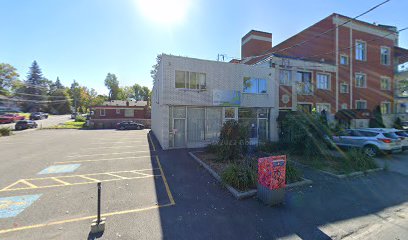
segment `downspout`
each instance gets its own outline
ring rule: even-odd
[[[353,48],[352,31],[352,22],[350,22],[350,34],[349,32],[350,38],[350,49],[349,58],[350,76],[349,90],[350,100],[350,105],[349,109],[353,109]]]
[[[336,112],[338,111],[339,101],[339,88],[338,90],[339,82],[339,48],[339,44],[338,37],[339,39],[338,21],[338,16],[336,15],[336,51],[336,85],[335,89],[336,93]]]

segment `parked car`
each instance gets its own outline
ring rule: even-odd
[[[8,117],[6,117],[0,116],[0,124],[4,124],[11,123],[13,122],[12,118]]]
[[[393,129],[395,134],[401,139],[402,149],[404,151],[408,149],[408,131],[404,130]]]
[[[406,130],[408,130],[408,121],[405,121],[401,123],[402,128]]]
[[[37,126],[38,126],[36,122],[31,120],[22,120],[18,121],[15,125],[15,130],[21,130],[31,128],[37,128]]]
[[[115,127],[119,130],[134,130],[132,129],[139,130],[144,129],[144,125],[142,124],[131,121],[122,121],[124,122],[117,123],[117,127]]]
[[[43,112],[34,112],[30,114],[30,120],[39,120],[46,119],[48,118],[48,114]]]
[[[363,149],[365,153],[369,156],[373,157],[382,152],[386,152],[389,153],[394,152],[398,152],[402,151],[402,147],[401,140],[395,133],[392,129],[366,128],[362,129],[348,129],[332,137],[333,143],[340,147],[353,148],[359,148]]]
[[[9,113],[1,115],[2,118],[10,118],[12,122],[15,122],[19,120],[24,120],[25,118],[25,116],[22,116],[16,113]]]

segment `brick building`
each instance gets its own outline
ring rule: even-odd
[[[241,63],[252,65],[259,64],[265,64],[276,65],[280,72],[280,98],[286,102],[288,97],[282,99],[283,95],[288,95],[290,99],[294,99],[296,106],[280,103],[280,109],[291,108],[301,109],[309,111],[314,108],[318,110],[325,109],[333,114],[341,109],[367,109],[371,110],[380,105],[384,114],[390,114],[394,112],[394,77],[396,66],[406,60],[408,55],[408,50],[398,47],[398,33],[396,27],[367,23],[334,13],[315,24],[275,46],[272,46],[272,34],[252,30],[242,38],[241,49]],[[276,63],[275,58],[284,56],[287,58],[284,62]]]
[[[115,128],[117,123],[124,121],[133,121],[138,122],[143,124],[147,127],[150,127],[150,111],[146,101],[126,101],[112,100],[105,103],[99,106],[94,106],[90,108],[93,113],[90,120],[90,126],[96,128]]]

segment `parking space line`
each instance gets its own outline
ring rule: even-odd
[[[110,173],[106,173],[106,175],[112,176],[123,179],[130,179],[127,177],[125,177]]]
[[[80,160],[66,161],[56,162],[53,164],[58,164],[73,163],[90,162],[108,161],[122,160],[125,159],[135,159],[140,158],[153,157],[150,155],[144,155],[146,156],[129,157],[111,158],[104,159],[86,160]]]
[[[128,148],[143,147],[150,146],[148,145],[129,145],[127,146],[121,146],[107,147],[103,147],[87,148],[81,148],[81,150],[88,150],[103,149],[111,149],[124,148]]]
[[[64,185],[70,185],[70,183],[63,181],[55,177],[53,177],[52,180],[56,181]]]
[[[93,216],[89,216],[77,218],[69,219],[58,221],[41,224],[32,225],[26,226],[7,229],[0,230],[0,234],[19,231],[32,229],[39,228],[56,225],[60,225],[62,224],[75,222],[94,219],[98,216],[94,215]],[[160,208],[167,207],[174,205],[175,204],[169,204],[157,205],[155,206],[143,208],[133,209],[121,211],[113,212],[102,214],[100,215],[103,217],[107,217],[111,216],[128,214],[146,211]]]
[[[32,188],[37,188],[39,187],[23,179],[20,181],[20,182],[25,184]]]
[[[79,175],[79,177],[85,179],[95,182],[99,182],[99,180],[92,178],[82,175]]]
[[[133,143],[146,142],[146,140],[141,140],[139,141],[133,141],[117,142],[112,142],[108,141],[104,142],[100,142],[88,143],[91,144],[102,144],[113,145],[127,143]]]
[[[169,198],[171,204],[174,205],[175,203],[174,199],[171,192],[166,178],[164,174],[164,171],[163,170],[158,156],[156,156],[157,163],[159,167],[161,174],[165,187],[167,194]]]
[[[98,156],[112,155],[125,154],[139,153],[144,152],[150,152],[150,150],[146,150],[148,151],[141,151],[125,152],[117,152],[111,153],[95,154],[79,155],[72,155],[66,156],[70,158],[81,157]]]
[[[151,135],[152,134],[148,133],[148,137],[152,146],[154,152],[155,150],[156,152],[156,149],[151,137]]]

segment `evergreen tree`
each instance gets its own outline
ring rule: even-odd
[[[34,61],[31,66],[28,73],[27,78],[24,83],[24,87],[20,91],[25,94],[25,102],[24,107],[26,111],[40,111],[44,110],[47,106],[45,100],[47,99],[46,94],[48,89],[46,82],[47,80],[43,77],[42,72],[37,62]]]
[[[384,128],[385,126],[383,122],[383,120],[380,106],[377,106],[373,111],[373,116],[370,120],[369,125],[370,128]]]
[[[57,89],[64,89],[65,88],[60,81],[59,77],[58,76],[55,82],[55,85]]]

